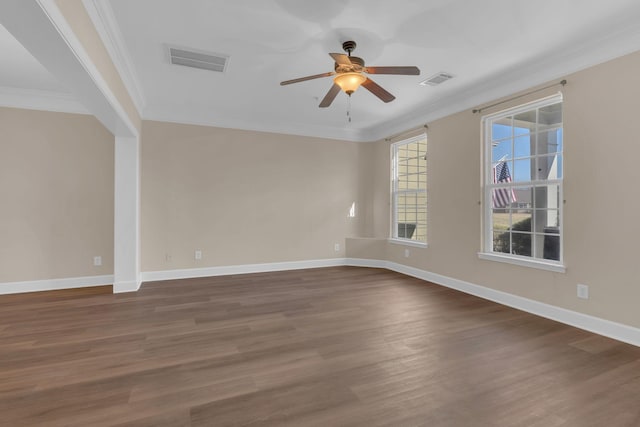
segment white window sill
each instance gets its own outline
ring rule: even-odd
[[[566,273],[566,267],[562,264],[551,262],[546,262],[542,260],[522,258],[523,257],[518,257],[493,253],[478,252],[478,257],[485,260],[501,262],[511,264],[544,270],[561,273]]]
[[[389,238],[388,241],[390,243],[401,245],[416,247],[423,248],[427,248],[428,244],[423,242],[419,242],[414,240],[395,238]]]

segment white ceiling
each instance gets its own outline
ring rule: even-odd
[[[75,96],[63,85],[27,50],[15,38],[4,26],[0,24],[0,106],[80,113],[87,114],[86,108],[78,102]]]
[[[84,0],[85,5],[133,96],[143,118],[357,140],[373,140],[559,77],[583,68],[640,49],[640,3],[636,0],[537,0],[327,0],[321,1],[283,0],[230,1],[226,0]],[[317,106],[332,84],[330,77],[280,87],[280,81],[334,70],[328,52],[342,52],[341,42],[354,39],[359,44],[354,54],[363,58],[368,65],[416,65],[422,72],[420,76],[375,75],[371,78],[396,96],[396,100],[386,105],[361,87],[351,98],[351,124],[346,120],[347,96],[341,93],[329,108],[321,109]],[[0,60],[0,86],[30,87],[55,91],[65,91],[35,62],[25,57],[0,28],[0,46],[4,54]],[[168,64],[166,44],[231,56],[224,74]],[[454,79],[436,87],[417,85],[421,80],[442,71],[455,75]]]
[[[4,26],[0,25],[0,71],[0,86],[18,89],[39,90],[55,92],[66,92],[66,90],[6,29]]]

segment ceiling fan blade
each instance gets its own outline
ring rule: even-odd
[[[326,77],[330,76],[335,74],[335,72],[329,72],[325,73],[314,75],[299,78],[285,81],[281,82],[280,85],[286,85],[300,82],[319,78]]]
[[[373,66],[369,67],[366,67],[365,72],[372,74],[383,74],[406,75],[420,75],[420,71],[417,67],[413,66]]]
[[[386,103],[393,101],[396,97],[394,96],[369,78],[362,83],[363,88],[364,87],[376,96]]]
[[[334,61],[340,65],[352,65],[352,63],[348,56],[344,54],[338,53],[329,53],[329,54],[334,60]]]
[[[319,105],[320,108],[325,108],[331,105],[331,104],[341,89],[338,85],[334,83]]]

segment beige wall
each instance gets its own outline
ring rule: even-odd
[[[563,274],[478,259],[477,253],[481,246],[481,209],[478,203],[482,198],[480,185],[481,115],[466,111],[430,123],[428,132],[429,222],[428,249],[412,248],[410,258],[404,258],[404,245],[384,243],[385,250],[367,240],[349,243],[347,256],[378,258],[383,251],[388,260],[599,317],[639,327],[640,265],[638,258],[640,243],[640,201],[636,189],[640,179],[640,146],[636,124],[640,106],[638,79],[640,72],[640,52],[567,76],[568,84],[562,90],[564,97],[565,176],[564,255],[567,271]],[[389,143],[377,142],[370,173],[376,177],[368,191],[368,207],[374,217],[364,235],[383,239],[388,236],[389,212]],[[576,283],[590,285],[590,300],[579,300],[576,296]],[[498,107],[503,108],[548,95],[559,89],[552,89]]]
[[[0,141],[0,198],[2,205],[0,212],[0,283],[19,281],[91,276],[113,273],[113,222],[114,138],[93,116],[4,108],[0,108],[0,127],[2,134]],[[93,267],[93,256],[102,256],[103,266]]]
[[[142,228],[142,271],[148,271],[331,258],[344,256],[344,240],[346,236],[362,235],[365,219],[360,216],[362,201],[358,199],[364,179],[359,172],[368,157],[360,155],[364,144],[315,138],[157,122],[144,121],[142,136],[141,220]],[[356,218],[348,218],[352,202],[356,202]],[[194,259],[194,250],[203,250],[203,259],[199,262]],[[334,252],[334,243],[340,243],[340,252]]]

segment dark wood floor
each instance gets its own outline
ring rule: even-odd
[[[342,267],[174,281],[145,284],[139,293],[110,295],[110,288],[0,296],[0,425],[89,426],[113,425],[128,426],[496,426],[640,426],[640,349],[435,285],[383,270]]]

